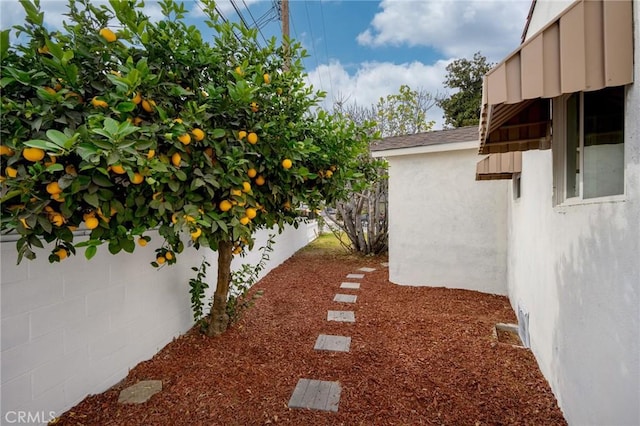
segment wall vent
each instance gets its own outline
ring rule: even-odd
[[[518,316],[518,332],[520,339],[522,343],[526,348],[530,348],[529,323],[529,313],[525,308],[518,304],[517,318]]]

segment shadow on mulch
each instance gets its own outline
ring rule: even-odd
[[[151,359],[137,365],[121,383],[102,394],[89,396],[61,416],[58,425],[252,425],[275,424],[306,425],[562,425],[566,423],[553,395],[529,350],[497,342],[493,332],[496,322],[512,323],[517,321],[506,297],[468,291],[439,288],[398,286],[388,282],[388,270],[380,265],[386,258],[343,255],[331,249],[304,248],[255,285],[253,291],[263,290],[264,294],[239,322],[219,338],[210,339],[193,330],[169,344]],[[342,391],[338,413],[290,409],[286,406],[299,378],[341,382]],[[147,378],[163,380],[163,391],[141,405],[117,404],[119,390]],[[349,353],[313,351],[318,334],[351,336],[351,348]],[[338,289],[345,276],[364,266],[377,268],[362,279],[360,290]],[[331,323],[326,320],[328,310],[355,310],[356,323]],[[357,304],[332,302],[336,293],[357,294]]]

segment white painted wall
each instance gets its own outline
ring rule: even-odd
[[[625,201],[592,203],[560,207],[552,207],[553,176],[552,151],[530,151],[523,153],[522,198],[510,204],[508,269],[509,293],[514,310],[523,307],[529,312],[530,343],[541,370],[549,382],[570,425],[640,425],[640,281],[640,123],[637,119],[640,115],[640,67],[635,66],[635,82],[628,90],[625,126]],[[635,34],[635,63],[640,64],[639,45],[640,7],[634,4]]]
[[[526,40],[536,33],[548,24],[553,18],[558,16],[564,10],[573,3],[576,1],[574,0],[536,0],[535,11],[531,18],[525,39]]]
[[[81,253],[58,264],[49,264],[44,250],[35,261],[25,260],[16,267],[15,242],[1,242],[0,318],[1,326],[1,424],[7,424],[18,418],[16,412],[27,412],[43,421],[50,420],[49,413],[60,414],[80,401],[87,395],[102,392],[126,376],[130,368],[151,357],[175,337],[184,333],[193,325],[188,282],[196,274],[189,268],[199,265],[204,255],[211,264],[206,277],[214,288],[216,273],[217,253],[205,249],[198,251],[190,247],[179,255],[177,264],[156,269],[148,264],[155,257],[154,250],[161,242],[161,238],[152,235],[152,240],[145,248],[137,247],[133,254],[110,255],[106,246],[99,248],[98,254],[88,262]],[[268,267],[262,276],[285,260],[315,237],[316,223],[300,224],[299,230],[289,226],[277,237]],[[260,256],[258,248],[264,246],[270,231],[257,232],[255,250],[244,258],[236,256],[231,267],[236,268],[244,263],[256,264]]]
[[[389,163],[389,269],[391,282],[403,285],[430,286],[467,289],[490,293],[506,294],[506,251],[507,189],[512,181],[485,181],[479,182],[475,180],[475,167],[480,158],[477,154],[477,145],[463,150],[455,150],[417,154],[386,156]],[[447,149],[449,145],[442,145],[442,149]]]

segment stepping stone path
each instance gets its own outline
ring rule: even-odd
[[[146,402],[154,395],[162,390],[162,380],[147,380],[145,381],[141,381],[129,387],[122,390],[119,395],[118,402],[124,404],[128,403],[133,404],[140,404]]]
[[[298,408],[337,412],[339,404],[341,389],[339,382],[322,381],[302,378],[298,382],[288,403],[288,408]],[[343,336],[336,336],[319,334],[313,350],[341,352],[350,352],[351,337]],[[331,321],[355,323],[355,311],[339,311],[329,310],[327,314],[327,320]],[[357,295],[337,293],[334,297],[333,302],[356,303]],[[339,288],[343,289],[360,290],[360,282],[342,282]],[[366,274],[358,273],[347,274],[347,279],[363,279]],[[376,268],[362,267],[357,270],[363,272],[374,272]]]
[[[333,301],[337,302],[348,303],[355,303],[357,299],[357,295],[341,294],[336,294],[334,297]]]
[[[351,337],[340,336],[326,335],[322,334],[317,337],[316,343],[314,347],[315,350],[321,350],[341,352],[349,352],[351,340]]]
[[[355,322],[355,313],[352,311],[335,311],[329,310],[327,316],[327,321],[348,322]]]
[[[341,391],[340,383],[336,382],[305,379],[304,378],[299,380],[288,403],[289,408],[297,408],[310,409],[337,412],[338,408]]]
[[[348,282],[343,282],[342,284],[341,282],[340,288],[345,289],[359,289],[360,287],[360,283]]]

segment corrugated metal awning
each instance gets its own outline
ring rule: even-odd
[[[511,179],[515,173],[520,173],[522,169],[522,155],[520,151],[513,151],[511,152],[492,154],[478,162],[476,168],[476,180],[488,180]]]
[[[545,27],[526,41],[514,52],[490,71],[484,78],[482,107],[480,127],[480,153],[503,152],[509,150],[532,149],[548,147],[550,132],[541,133],[543,125],[535,122],[545,121],[548,129],[551,122],[548,107],[525,102],[536,99],[556,97],[568,93],[596,90],[633,83],[633,40],[632,1],[578,0]],[[532,118],[516,123],[525,131],[519,136],[512,132],[502,132],[502,136],[496,132],[514,116],[528,108],[533,108]]]

